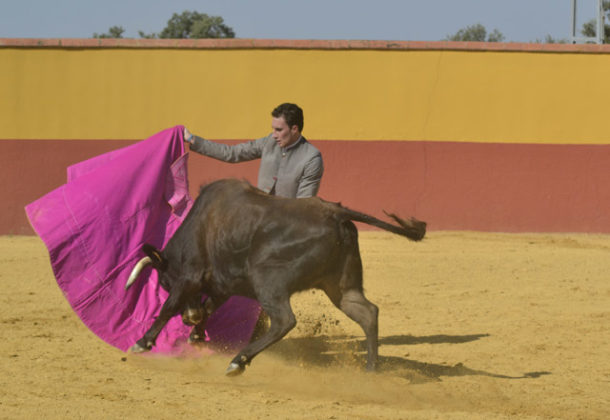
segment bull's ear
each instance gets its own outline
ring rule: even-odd
[[[147,256],[151,258],[152,262],[152,266],[156,269],[160,271],[164,271],[167,266],[167,259],[163,255],[162,251],[159,250],[153,246],[148,244],[144,244],[142,248],[143,251]]]

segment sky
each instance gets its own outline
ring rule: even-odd
[[[139,38],[138,32],[161,32],[173,14],[188,10],[222,17],[225,23],[235,31],[237,38],[282,39],[312,39],[430,41],[441,40],[470,25],[480,23],[490,32],[497,28],[504,36],[506,42],[529,42],[542,41],[548,35],[555,39],[569,39],[571,35],[571,20],[572,0],[0,0],[0,38],[90,38],[95,33],[105,33],[112,26],[122,26],[125,30],[123,38]],[[595,17],[596,0],[578,0],[578,26]]]

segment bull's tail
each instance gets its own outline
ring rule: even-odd
[[[398,226],[383,221],[372,216],[349,209],[345,207],[341,207],[344,213],[350,220],[364,223],[408,238],[414,241],[419,241],[425,237],[427,223],[414,218],[410,218],[407,220],[401,218],[394,214],[385,212],[384,213],[398,223]]]

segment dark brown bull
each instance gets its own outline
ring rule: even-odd
[[[419,241],[425,236],[426,223],[413,219],[405,220],[388,213],[398,226],[317,198],[289,199],[269,195],[242,181],[226,178],[203,187],[188,216],[162,252],[147,244],[142,248],[147,255],[135,266],[126,287],[133,283],[145,265],[150,264],[158,271],[160,284],[169,292],[169,296],[152,326],[132,348],[134,352],[150,350],[161,330],[172,316],[180,312],[185,323],[196,326],[190,336],[194,339],[202,337],[208,315],[234,294],[256,299],[270,318],[270,327],[266,333],[248,344],[231,362],[226,373],[230,375],[240,374],[256,355],[286,335],[297,324],[290,303],[292,293],[314,288],[323,290],[337,307],[362,327],[367,339],[367,369],[374,371],[378,353],[378,307],[366,299],[363,293],[362,265],[359,251],[357,230],[353,221],[362,222]],[[203,295],[209,296],[202,306]]]

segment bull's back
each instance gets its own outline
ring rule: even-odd
[[[185,233],[194,235],[207,262],[215,273],[214,277],[225,285],[230,284],[234,287],[246,287],[241,283],[250,281],[255,277],[273,278],[276,274],[292,292],[309,287],[318,279],[335,273],[345,251],[345,223],[353,225],[338,218],[335,211],[336,206],[316,198],[293,199],[271,196],[242,181],[229,179],[215,182],[203,188],[193,207],[194,214],[189,223],[194,225]]]

